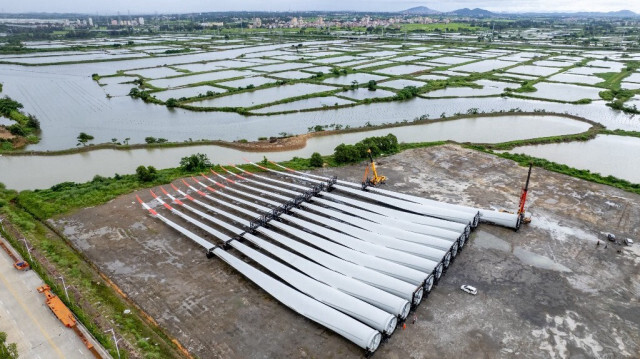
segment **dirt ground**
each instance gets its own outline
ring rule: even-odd
[[[528,206],[534,220],[518,232],[486,224],[480,225],[434,291],[416,310],[417,322],[408,321],[406,330],[399,329],[374,355],[380,358],[549,358],[640,358],[640,243],[640,196],[535,168],[532,177]],[[55,224],[129,296],[193,354],[201,358],[270,358],[297,357],[330,358],[361,357],[363,353],[358,347],[286,308],[218,259],[207,259],[198,247],[143,211],[132,195],[123,196],[104,205],[85,209],[55,220]],[[408,151],[380,160],[378,164],[381,172],[388,177],[387,188],[450,202],[486,208],[516,208],[527,170],[511,161],[450,145]],[[321,174],[336,174],[341,179],[360,181],[364,166],[354,166],[317,170]],[[636,246],[626,247],[603,242],[606,232],[636,240]],[[477,297],[467,294],[458,289],[463,283],[478,287]],[[139,191],[143,200],[152,201],[148,191]]]

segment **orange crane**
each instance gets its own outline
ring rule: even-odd
[[[385,183],[387,178],[384,176],[379,176],[377,172],[376,166],[372,156],[372,153],[370,149],[367,150],[370,162],[367,166],[364,173],[362,183],[362,189],[365,190],[369,186],[377,186],[381,184]],[[369,172],[370,168],[373,175],[373,177],[369,179]]]
[[[80,338],[90,352],[98,359],[102,358],[93,345],[86,337],[78,327],[76,319],[72,313],[59,297],[52,292],[49,285],[44,285],[37,288],[37,292],[45,294],[45,302],[50,309],[54,314],[65,326],[74,330],[74,331]]]
[[[2,247],[7,253],[11,259],[14,263],[13,266],[18,270],[24,271],[30,269],[30,265],[25,261],[19,260],[13,253],[4,243],[3,241],[0,241],[0,247]]]

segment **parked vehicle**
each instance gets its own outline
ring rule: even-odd
[[[634,242],[633,241],[631,238],[626,238],[625,241],[624,241],[627,246],[629,246],[633,245]]]
[[[461,288],[461,290],[465,291],[465,292],[470,294],[475,295],[477,294],[477,290],[475,287],[468,285],[462,285]]]

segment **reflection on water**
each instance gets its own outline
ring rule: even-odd
[[[152,165],[158,168],[176,167],[182,157],[198,152],[207,154],[213,163],[243,163],[243,156],[253,160],[261,160],[264,153],[252,153],[224,147],[204,145],[180,148],[142,149],[128,151],[108,150],[100,150],[63,156],[0,156],[0,181],[6,184],[8,188],[19,189],[48,188],[54,184],[66,181],[84,182],[89,180],[95,175],[112,176],[116,173],[133,173],[138,165]],[[314,152],[330,154],[339,143],[355,143],[366,137],[386,135],[393,132],[401,142],[427,142],[445,140],[464,142],[488,143],[583,132],[590,126],[586,123],[555,116],[503,116],[465,119],[359,132],[311,138],[303,149],[265,154],[271,159],[278,161],[290,159],[295,156],[308,158]]]

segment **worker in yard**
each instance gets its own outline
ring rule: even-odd
[[[415,324],[417,320],[417,315],[414,315],[413,319],[412,324]]]
[[[596,247],[599,247],[600,243],[598,239]]]
[[[403,323],[402,328],[404,331],[406,328],[406,323]]]

